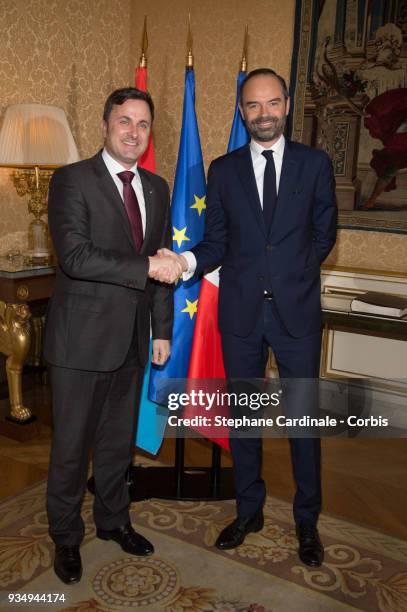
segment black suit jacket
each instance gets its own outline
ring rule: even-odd
[[[171,339],[173,312],[172,288],[148,279],[148,257],[164,246],[171,248],[169,193],[168,185],[161,177],[139,168],[146,206],[146,224],[145,237],[140,253],[136,254],[130,225],[124,205],[100,152],[92,158],[58,169],[52,177],[49,193],[49,226],[58,260],[55,289],[47,310],[44,346],[44,358],[53,365],[83,370],[100,371],[112,371],[123,365],[135,332],[137,338],[139,358],[142,365],[147,362],[150,331],[150,314],[153,338]]]
[[[221,265],[219,291],[219,327],[221,332],[245,337],[250,334],[261,314],[265,291],[272,292],[279,313],[290,335],[301,338],[321,329],[320,286],[320,266],[334,245],[336,236],[337,209],[335,195],[335,183],[331,161],[326,152],[286,140],[276,209],[271,227],[266,229],[257,189],[249,144],[213,161],[208,172],[206,225],[204,239],[192,250],[197,260],[197,274],[216,265]]]

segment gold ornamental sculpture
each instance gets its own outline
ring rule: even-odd
[[[10,399],[10,418],[19,422],[27,421],[31,416],[31,411],[23,405],[21,378],[22,369],[30,347],[30,324],[29,320],[31,315],[27,304],[8,304],[0,299],[0,352],[6,356],[6,369]]]
[[[28,205],[28,211],[34,216],[34,220],[30,223],[28,231],[28,254],[31,259],[38,257],[43,258],[49,255],[50,248],[47,224],[41,217],[47,213],[47,203],[49,183],[52,174],[52,170],[40,170],[37,165],[33,172],[29,170],[14,170],[11,177],[17,193],[20,197],[29,196]]]

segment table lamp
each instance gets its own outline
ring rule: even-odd
[[[29,259],[33,262],[38,259],[49,260],[51,255],[49,234],[47,223],[40,218],[47,213],[47,203],[49,182],[55,168],[79,160],[78,152],[64,111],[59,107],[37,104],[15,104],[6,109],[0,133],[0,166],[12,168],[11,178],[19,196],[29,195],[28,211],[35,216],[28,228]]]

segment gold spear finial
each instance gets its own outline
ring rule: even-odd
[[[248,44],[248,25],[246,25],[244,39],[242,56],[241,65],[240,71],[244,72],[248,71],[247,70],[247,64]]]
[[[186,67],[190,69],[194,68],[193,67],[193,42],[191,28],[191,16],[189,12],[188,21],[188,25],[187,46]]]
[[[145,16],[144,19],[144,24],[141,45],[141,54],[139,62],[139,67],[142,68],[146,68],[147,66],[147,52],[148,46],[147,25],[147,16]]]

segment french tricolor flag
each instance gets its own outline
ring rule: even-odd
[[[206,274],[202,281],[200,290],[197,315],[194,332],[188,375],[188,379],[225,379],[225,374],[220,335],[218,327],[219,267],[217,269]],[[237,92],[235,112],[228,147],[228,152],[247,144],[249,137],[239,110],[240,86],[246,76],[246,72],[240,71],[237,80]],[[216,432],[220,437],[214,438],[203,430],[199,429],[201,433],[224,448],[229,450],[229,433],[227,427],[217,427]]]

